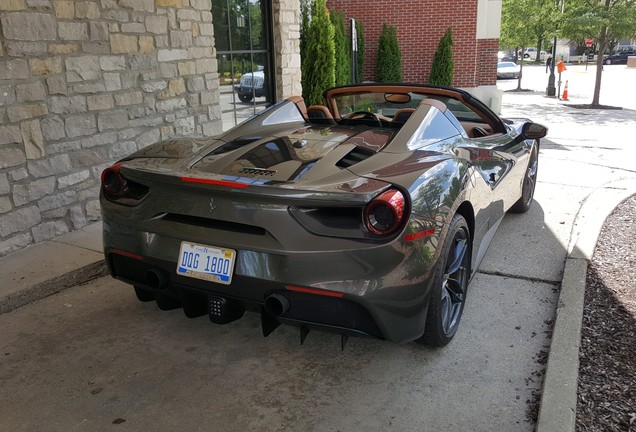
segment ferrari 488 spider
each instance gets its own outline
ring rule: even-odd
[[[140,301],[155,300],[161,309],[183,308],[188,318],[207,314],[213,322],[224,324],[242,317],[246,310],[259,313],[265,337],[282,322],[300,327],[301,342],[312,327],[344,335],[364,335],[398,342],[419,341],[438,347],[447,344],[457,332],[467,295],[469,282],[506,211],[525,212],[532,203],[537,173],[540,140],[548,129],[527,119],[502,119],[470,93],[454,88],[410,84],[361,84],[333,88],[325,92],[325,105],[307,107],[300,96],[283,100],[216,138],[168,140],[146,147],[103,171],[101,195],[105,256],[113,276],[132,285]]]

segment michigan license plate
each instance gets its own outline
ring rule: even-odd
[[[234,250],[218,248],[210,246],[186,242],[182,242],[179,255],[179,259],[176,272],[181,275],[224,284],[231,284],[236,253]]]

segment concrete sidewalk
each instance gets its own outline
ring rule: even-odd
[[[30,246],[0,259],[0,274],[5,282],[0,285],[0,313],[5,313],[68,288],[84,283],[108,273],[103,257],[101,223],[95,223],[84,228],[64,235],[54,239]]]
[[[636,181],[620,181],[600,188],[588,196],[575,220],[573,235],[576,239],[568,252],[559,300],[542,395],[541,406],[537,427],[538,432],[573,431],[575,422],[578,369],[578,356],[587,266],[605,219],[619,203],[636,192]],[[7,282],[0,286],[0,313],[5,313],[37,300],[108,274],[103,258],[102,250],[101,223],[96,223],[80,230],[30,247],[0,259],[0,272]]]

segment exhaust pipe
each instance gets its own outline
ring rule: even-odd
[[[264,308],[268,314],[274,317],[279,317],[287,312],[290,308],[290,303],[288,299],[284,296],[280,294],[272,294],[265,299]]]
[[[168,280],[165,275],[161,270],[153,269],[148,271],[145,275],[145,279],[146,285],[155,290],[166,289]]]

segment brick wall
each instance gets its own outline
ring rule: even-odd
[[[478,0],[443,1],[439,0],[405,0],[398,3],[391,3],[379,0],[328,0],[328,9],[343,11],[347,17],[359,19],[365,25],[365,34],[366,50],[364,74],[366,80],[373,80],[375,76],[377,45],[383,23],[394,25],[398,30],[398,39],[402,54],[403,82],[428,82],[433,55],[447,27],[451,27],[453,31],[453,56],[455,64],[455,72],[453,85],[461,87],[475,87],[481,85],[494,85],[496,81],[496,55],[491,65],[485,62],[494,44],[498,46],[498,39],[491,39],[487,44],[477,40],[477,16]]]
[[[99,219],[100,213],[98,198],[100,172],[111,162],[136,150],[165,138],[182,135],[212,135],[221,131],[217,70],[214,47],[210,0],[0,0],[0,256],[30,244],[51,238]]]

